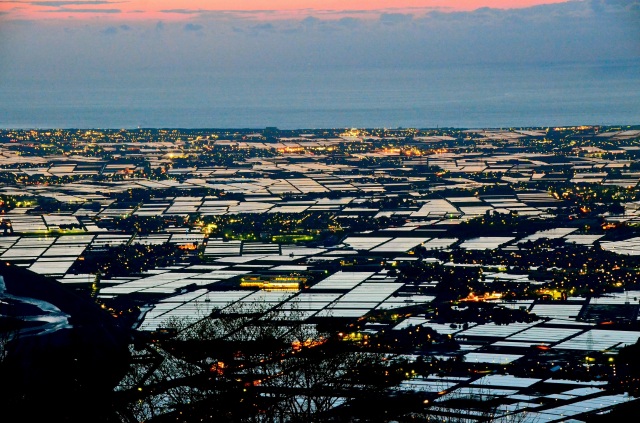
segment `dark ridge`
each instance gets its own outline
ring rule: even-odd
[[[16,410],[12,414],[18,417],[16,421],[97,422],[117,421],[113,412],[113,390],[128,369],[131,330],[118,324],[118,320],[88,297],[82,297],[53,278],[46,277],[9,263],[0,261],[0,274],[4,279],[7,293],[14,296],[37,299],[54,305],[69,316],[70,327],[57,330],[51,333],[34,335],[20,335],[7,346],[7,357],[0,361],[0,379],[4,388],[0,394],[0,407],[5,410]],[[24,314],[4,317],[12,321],[23,319],[30,313],[27,306]],[[10,330],[12,325],[4,325]]]

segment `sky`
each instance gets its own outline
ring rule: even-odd
[[[296,90],[316,97],[332,87],[348,84],[347,79],[335,80],[335,72],[379,71],[391,91],[410,83],[394,77],[413,70],[435,69],[432,82],[455,87],[451,69],[463,66],[487,66],[499,71],[509,66],[569,66],[576,76],[564,74],[567,79],[586,78],[584,70],[594,65],[617,64],[630,73],[640,60],[640,0],[367,0],[270,0],[179,0],[76,0],[62,1],[0,0],[0,110],[16,111],[49,104],[54,108],[56,95],[62,101],[113,107],[124,98],[136,101],[126,94],[133,89],[144,90],[146,105],[160,107],[160,102],[174,101],[177,107],[202,93],[212,102],[243,96],[254,103],[271,101],[278,94],[263,88],[271,80],[285,91],[290,72],[308,72],[313,85],[296,84]],[[629,77],[614,87],[620,92],[637,90]],[[495,72],[471,74],[480,87]],[[201,90],[214,82],[227,86],[226,91]],[[0,115],[0,127],[13,124]],[[260,85],[246,84],[253,79],[260,80]],[[592,74],[588,77],[597,84],[598,78]],[[347,94],[336,101],[348,101]],[[284,92],[289,100],[295,94]],[[508,76],[517,80],[517,72]],[[475,81],[466,80],[466,88]]]
[[[286,0],[242,0],[233,2],[217,0],[183,0],[178,2],[174,0],[71,0],[67,1],[47,0],[19,0],[13,1],[5,0],[0,8],[10,19],[62,19],[67,18],[84,19],[88,17],[107,16],[113,19],[125,19],[138,20],[153,19],[184,20],[186,15],[202,15],[208,13],[233,12],[243,15],[254,13],[264,19],[279,17],[299,18],[313,14],[334,15],[339,16],[352,15],[364,12],[403,11],[423,12],[427,10],[458,11],[469,11],[484,7],[504,9],[520,8],[543,4],[561,3],[566,0],[499,0],[495,1],[481,0],[300,0],[296,1]]]

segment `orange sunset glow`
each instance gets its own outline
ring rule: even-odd
[[[368,0],[336,1],[306,0],[293,2],[289,0],[247,0],[235,2],[216,0],[186,0],[178,2],[174,0],[140,0],[122,1],[112,0],[58,1],[20,1],[0,1],[0,16],[6,19],[132,19],[136,20],[145,19],[181,20],[213,13],[238,15],[254,19],[280,19],[295,18],[316,15],[329,19],[347,16],[360,16],[378,12],[413,13],[417,15],[433,10],[439,10],[444,12],[469,11],[485,7],[502,9],[523,8],[542,4],[563,3],[567,0],[392,0]]]

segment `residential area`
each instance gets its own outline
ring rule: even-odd
[[[640,127],[582,126],[553,128],[455,129],[262,129],[0,130],[0,260],[3,266],[40,275],[98,307],[119,327],[128,329],[127,362],[108,393],[113,421],[132,422],[204,421],[549,422],[607,422],[640,404],[639,317],[640,299]],[[0,316],[30,320],[29,324],[6,325],[2,358],[12,355],[11,344],[59,330],[52,324],[59,312],[43,306],[34,314],[14,305],[10,277],[1,273],[7,281],[6,293],[0,282]]]

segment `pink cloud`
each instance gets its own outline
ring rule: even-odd
[[[19,0],[13,1],[5,0],[0,2],[0,15],[12,19],[56,19],[67,18],[86,19],[90,18],[113,19],[149,19],[182,20],[204,13],[220,12],[241,14],[254,19],[270,17],[275,19],[298,18],[319,14],[327,16],[328,12],[337,17],[359,12],[393,11],[411,11],[417,14],[421,10],[439,9],[445,11],[469,11],[484,7],[505,9],[512,8],[523,8],[541,4],[562,3],[567,0],[385,0],[301,0],[297,1],[287,0],[241,0],[232,3],[227,0],[139,0]]]

